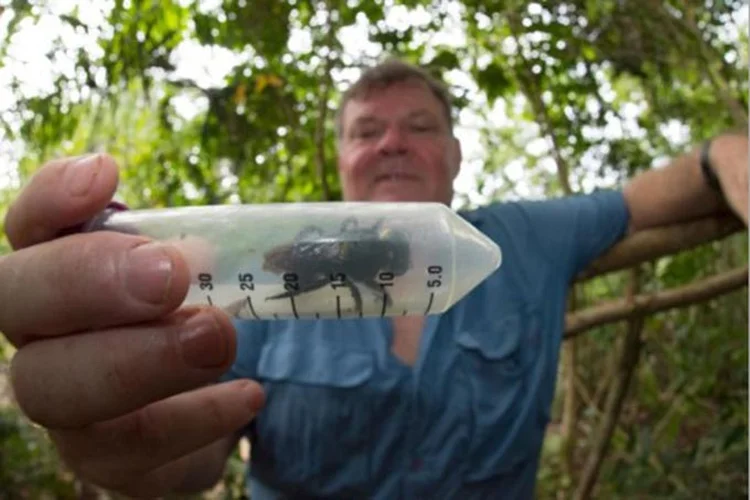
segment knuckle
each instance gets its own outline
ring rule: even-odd
[[[160,377],[166,372],[176,374],[182,367],[179,351],[170,338],[175,336],[176,326],[157,321],[145,328],[143,332],[126,345],[128,334],[126,330],[112,336],[102,337],[101,352],[106,352],[107,359],[104,365],[104,383],[101,390],[106,391],[112,401],[120,401],[132,404],[142,404],[157,396],[162,397],[168,396],[169,384],[160,382]]]
[[[75,235],[60,248],[54,248],[39,264],[46,272],[45,279],[62,294],[66,304],[86,304],[88,313],[95,305],[111,311],[135,305],[127,293],[125,279],[120,265],[124,255],[133,244],[133,238],[140,242],[140,238],[129,235],[93,234]]]
[[[50,345],[50,341],[40,340],[26,344],[18,349],[11,360],[9,372],[9,380],[15,403],[31,421],[48,429],[72,427],[82,425],[78,416],[81,403],[70,396],[76,391],[71,389],[70,378],[67,373],[63,374],[53,369],[55,362],[50,362],[54,357],[65,358],[70,352],[65,345],[70,343],[70,338]]]
[[[81,282],[82,287],[74,287],[78,289],[87,289],[96,293],[113,291],[117,288],[116,251],[109,239],[110,235],[88,234],[84,235],[76,235],[76,241],[71,243],[69,251],[55,253],[59,256],[63,254],[65,265],[55,267],[57,273],[56,277],[59,284],[66,285],[74,281]]]
[[[80,466],[85,463],[86,457],[85,452],[82,451],[82,447],[78,445],[78,436],[81,431],[77,430],[70,430],[50,429],[47,434],[60,459],[78,475]]]
[[[65,180],[66,172],[72,162],[81,157],[64,157],[51,160],[36,170],[9,207],[5,215],[5,230],[12,247],[16,249],[51,240],[68,233],[68,229],[89,217],[102,208],[111,200],[117,185],[118,170],[115,162],[111,156],[99,153],[96,178],[103,178],[89,196],[70,196]]]
[[[208,423],[209,422],[217,429],[224,429],[228,427],[229,423],[220,400],[215,394],[210,394],[204,402],[203,409]]]
[[[27,417],[36,423],[40,423],[36,417],[34,409],[27,397],[27,391],[25,385],[27,379],[24,375],[25,358],[23,348],[15,353],[11,360],[9,370],[9,380],[14,399],[16,404]]]
[[[48,433],[61,460],[76,476],[100,487],[126,495],[131,487],[139,482],[141,477],[150,471],[149,466],[144,466],[138,448],[141,444],[134,441],[133,435],[128,433],[136,425],[132,420],[132,414],[116,420],[92,425],[84,428],[71,430],[52,430]],[[120,433],[124,429],[126,433]]]
[[[56,186],[60,185],[59,177],[56,173],[56,167],[61,160],[53,160],[46,163],[33,174],[27,184],[9,206],[4,221],[7,235],[12,247],[16,249],[40,241],[40,228],[34,223],[34,210],[39,211],[37,200],[42,196],[47,185]]]
[[[14,228],[16,224],[18,219],[17,212],[17,205],[18,201],[14,200],[8,207],[5,215],[3,219],[4,226],[6,234],[12,247],[15,248],[15,232],[11,230]]]
[[[8,239],[9,244],[13,250],[18,250],[26,246],[31,242],[37,241],[39,237],[39,231],[37,227],[29,221],[30,216],[22,201],[24,197],[22,192],[22,196],[18,198],[9,206],[5,215],[4,222],[5,233]]]
[[[77,476],[102,488],[115,492],[121,492],[125,495],[128,487],[133,482],[134,478],[127,473],[122,471],[120,467],[114,467],[108,463],[104,464],[94,458],[90,458],[85,460],[74,463],[67,462],[68,466]]]
[[[74,474],[80,478],[103,487],[107,483],[106,476],[103,472],[101,466],[94,457],[87,456],[83,456],[75,452],[60,444],[56,444],[59,456],[63,462]]]
[[[20,273],[19,258],[19,253],[13,253],[0,258],[0,302],[4,307],[0,308],[0,330],[13,345],[18,346],[19,342],[12,333],[12,325],[14,321],[20,289],[17,284]]]
[[[134,442],[139,444],[145,452],[147,456],[162,454],[167,450],[171,449],[173,442],[172,436],[169,430],[169,423],[161,419],[156,416],[152,406],[146,406],[133,413],[130,423],[130,428],[128,434],[133,437]]]
[[[26,416],[33,422],[43,426],[48,425],[49,412],[45,410],[45,397],[40,397],[33,375],[34,358],[32,350],[27,347],[20,349],[16,352],[11,360],[9,371],[9,380],[14,399],[16,404]]]
[[[141,380],[140,371],[133,365],[133,361],[130,357],[117,355],[118,351],[113,349],[110,365],[105,376],[106,382],[106,390],[111,391],[113,399],[117,400],[128,401],[139,400],[138,392],[143,390],[144,385],[147,381]],[[111,348],[117,349],[116,345]]]

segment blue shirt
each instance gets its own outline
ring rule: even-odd
[[[539,457],[553,397],[563,329],[567,291],[573,277],[625,234],[629,218],[622,192],[602,191],[589,195],[545,201],[498,203],[461,215],[501,246],[503,265],[484,282],[442,315],[427,316],[415,366],[405,365],[391,353],[392,328],[389,319],[238,321],[238,352],[236,361],[226,378],[248,377],[258,381],[266,388],[266,405],[246,430],[252,444],[249,472],[250,493],[253,500],[288,498],[397,498],[532,499]]]

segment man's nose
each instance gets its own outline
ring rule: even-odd
[[[381,137],[377,147],[382,154],[402,154],[406,153],[408,145],[406,135],[400,127],[394,125],[387,128]]]

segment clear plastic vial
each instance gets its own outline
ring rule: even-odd
[[[501,265],[501,252],[498,246],[448,207],[438,203],[331,202],[327,203],[287,203],[256,205],[227,205],[106,212],[91,221],[85,230],[109,230],[140,234],[178,247],[188,263],[191,275],[191,285],[184,304],[208,304],[221,307],[235,317],[252,319],[337,318],[434,314],[444,312],[484,280]]]

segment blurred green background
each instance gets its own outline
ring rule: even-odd
[[[341,88],[358,76],[361,67],[390,53],[425,65],[449,82],[456,98],[457,135],[463,142],[465,161],[456,184],[455,208],[474,206],[494,200],[556,196],[618,185],[638,171],[659,166],[698,141],[726,130],[748,126],[748,10],[743,1],[545,0],[534,2],[510,0],[389,0],[100,1],[0,1],[0,217],[34,170],[51,158],[95,151],[109,151],[122,167],[118,196],[135,208],[217,203],[339,200],[332,122]],[[612,369],[625,345],[625,323],[597,327],[567,343],[555,404],[539,475],[538,498],[742,498],[747,497],[747,294],[745,287],[716,299],[650,316],[643,322],[640,355],[592,491],[576,496],[587,461],[598,445],[597,430],[608,417],[606,400],[618,380]],[[4,379],[13,347],[0,343],[0,498],[107,498],[106,494],[75,480],[60,463],[42,431],[18,413]],[[742,233],[641,266],[640,289],[651,293],[696,281],[747,264],[747,237]],[[576,308],[624,296],[629,274],[621,271],[576,286]],[[242,498],[243,454],[237,453],[228,467],[225,481],[206,498]],[[0,255],[10,251],[7,240],[0,238]]]

